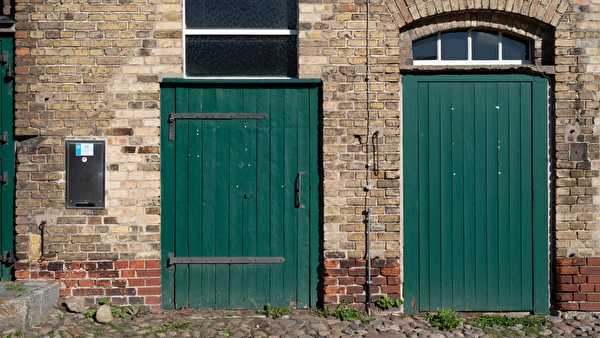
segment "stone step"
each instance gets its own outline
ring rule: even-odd
[[[53,282],[30,281],[32,282],[0,282],[0,331],[18,328],[25,328],[43,322],[46,318],[58,305],[60,284]]]

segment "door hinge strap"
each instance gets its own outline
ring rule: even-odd
[[[285,262],[285,257],[175,257],[171,252],[168,259],[168,266],[171,267],[175,265],[182,264],[281,264]]]
[[[175,140],[175,124],[176,120],[181,119],[206,120],[262,120],[267,119],[267,114],[263,113],[171,113],[168,118],[169,126],[169,140]]]

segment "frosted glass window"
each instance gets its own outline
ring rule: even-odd
[[[472,31],[472,60],[499,60],[499,34],[490,32],[480,31]]]
[[[185,0],[185,16],[187,28],[266,28],[297,29],[297,0]]]
[[[468,31],[455,31],[453,32],[447,32],[441,34],[441,60],[468,60]]]
[[[204,36],[186,36],[186,70],[188,75],[193,76],[276,76],[293,77],[297,76],[296,36]]]
[[[528,41],[523,40],[513,36],[507,35],[503,35],[502,44],[502,50],[503,54],[502,56],[504,60],[530,60],[529,45]]]
[[[435,35],[416,40],[413,43],[413,60],[437,60],[437,35]]]

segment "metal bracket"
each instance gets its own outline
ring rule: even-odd
[[[8,143],[8,133],[7,131],[3,131],[1,135],[0,136],[0,144],[3,145]]]
[[[211,120],[263,120],[267,118],[267,114],[261,113],[171,113],[168,118],[169,126],[169,140],[175,140],[175,124],[176,120],[181,119]]]
[[[2,184],[3,185],[8,183],[8,172],[4,171],[0,176],[0,184]]]
[[[16,263],[16,259],[14,255],[10,252],[12,251],[4,251],[3,255],[0,258],[0,263],[7,266],[11,267]]]
[[[169,253],[169,257],[168,259],[167,266],[171,268],[175,265],[182,264],[281,264],[285,262],[285,257],[175,257],[173,253]]]

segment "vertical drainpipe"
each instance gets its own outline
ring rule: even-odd
[[[370,158],[369,150],[370,128],[370,63],[369,42],[370,4],[370,0],[366,0],[366,32],[365,36],[366,40],[365,49],[365,60],[366,72],[365,76],[366,90],[366,142],[365,148],[366,156],[366,163],[365,167],[366,175],[366,180],[364,189],[365,193],[365,208],[364,212],[366,229],[365,234],[365,242],[366,274],[366,291],[365,308],[367,313],[371,314],[371,287],[372,283],[371,268],[371,252],[370,248],[371,220],[371,208],[369,207],[368,200],[372,187],[372,183],[370,180],[370,168],[369,164]]]

